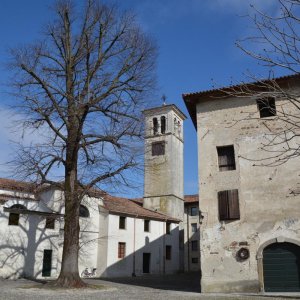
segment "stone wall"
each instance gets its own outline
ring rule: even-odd
[[[260,119],[255,98],[228,98],[226,99],[213,99],[197,104],[197,114],[199,170],[199,183],[200,209],[204,218],[201,227],[201,261],[202,277],[201,286],[203,292],[257,292],[263,289],[263,279],[261,267],[261,259],[258,253],[262,246],[270,241],[282,241],[287,240],[300,241],[300,197],[293,192],[299,187],[299,159],[292,159],[284,164],[273,167],[265,165],[271,161],[263,159],[270,157],[270,153],[263,151],[261,147],[270,133],[282,130],[286,125],[275,117]],[[239,196],[240,220],[220,222],[218,214],[218,191],[238,189]],[[234,145],[236,170],[226,171],[219,171],[216,146]],[[236,253],[241,247],[248,248],[250,252],[250,258],[242,261],[236,258]],[[293,113],[293,108],[285,101],[276,101],[277,109],[281,109],[282,105]]]

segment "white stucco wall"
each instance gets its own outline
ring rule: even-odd
[[[170,235],[165,235],[165,222],[150,220],[150,232],[144,232],[144,220],[142,219],[130,217],[126,217],[126,229],[119,229],[119,216],[115,215],[109,215],[108,236],[107,270],[105,275],[109,277],[124,276],[131,276],[133,272],[137,275],[143,275],[143,253],[151,253],[150,266],[150,273],[155,274],[172,273],[178,271],[179,267],[179,233],[177,224],[171,224],[172,229]],[[126,257],[123,259],[118,259],[118,242],[126,242]],[[172,257],[170,261],[164,259],[165,245],[170,245],[172,248]],[[135,268],[134,265],[134,259],[135,261]]]
[[[59,244],[59,230],[61,226],[61,220],[59,217],[55,222],[55,229],[45,229],[45,218],[37,215],[29,215],[21,214],[19,220],[19,225],[17,226],[8,225],[9,212],[4,212],[4,207],[10,207],[15,204],[22,204],[29,210],[41,210],[38,201],[14,199],[7,201],[4,205],[0,205],[0,277],[7,278],[16,278],[22,276],[41,278],[43,255],[44,249],[53,250],[52,265],[52,269],[51,276],[55,277],[57,274],[57,269],[59,262],[59,257],[57,256]],[[21,192],[18,196],[22,196]]]
[[[178,224],[171,224],[171,235],[165,235],[165,222],[150,220],[150,232],[144,232],[144,219],[126,217],[126,230],[119,229],[119,216],[110,214],[103,208],[103,203],[101,199],[86,197],[82,203],[88,208],[90,216],[86,218],[80,218],[80,236],[79,269],[80,274],[87,267],[90,272],[93,268],[97,268],[96,276],[131,276],[133,272],[133,259],[135,255],[135,273],[140,276],[143,272],[143,252],[151,253],[150,273],[155,274],[172,273],[179,270],[179,233]],[[43,194],[43,201],[30,200],[10,199],[0,206],[0,278],[16,278],[22,276],[42,278],[42,271],[44,250],[52,250],[52,263],[51,278],[56,278],[60,272],[63,247],[63,217],[58,217],[55,223],[55,229],[45,229],[46,216],[27,214],[20,214],[19,226],[8,225],[9,212],[4,212],[4,207],[10,207],[14,204],[23,204],[28,210],[44,212],[52,212],[54,208],[63,214],[64,208],[60,201],[63,201],[63,194],[58,191],[48,191]],[[118,242],[126,242],[126,258],[118,259]],[[164,260],[165,245],[169,245],[173,248],[171,260]]]

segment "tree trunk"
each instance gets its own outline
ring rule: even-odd
[[[62,260],[61,271],[59,276],[54,285],[59,287],[72,288],[80,288],[88,286],[79,276],[78,262],[79,248],[79,232],[80,234],[79,215],[80,202],[78,191],[77,172],[78,148],[76,125],[70,130],[69,141],[67,144],[66,158],[65,173],[65,190],[64,188],[65,204],[64,229],[64,239]]]
[[[87,284],[83,282],[79,275],[78,263],[79,245],[79,205],[76,200],[74,201],[69,195],[69,200],[67,195],[65,201],[66,209],[64,231],[64,237],[63,250],[61,270],[60,274],[57,280],[56,279],[55,285],[60,287],[75,288],[79,288],[87,286]]]

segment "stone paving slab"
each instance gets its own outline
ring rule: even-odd
[[[143,279],[137,279],[139,285],[134,284],[135,280],[128,283],[113,282],[105,280],[87,280],[88,283],[95,285],[101,285],[105,287],[104,289],[85,289],[55,290],[39,288],[43,284],[23,279],[18,280],[0,280],[0,300],[61,300],[96,300],[100,299],[111,300],[120,299],[139,300],[143,299],[148,300],[152,299],[159,300],[164,300],[168,299],[175,300],[183,299],[192,300],[196,299],[201,300],[233,300],[237,299],[244,300],[270,300],[293,299],[300,299],[300,294],[294,295],[289,294],[287,298],[279,294],[274,295],[236,294],[200,294],[199,292],[195,292],[172,290],[167,286],[162,285],[161,288],[142,286]],[[145,284],[150,281],[150,277],[145,279]]]

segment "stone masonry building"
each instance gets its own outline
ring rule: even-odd
[[[263,150],[262,146],[270,135],[275,133],[280,138],[284,132],[289,132],[290,125],[283,118],[291,115],[294,119],[294,128],[298,127],[299,109],[287,95],[293,95],[294,99],[299,99],[300,85],[299,75],[279,78],[273,81],[264,81],[265,86],[269,86],[271,90],[259,88],[259,83],[237,86],[182,95],[197,131],[198,147],[200,213],[201,218],[200,237],[201,270],[202,274],[201,285],[202,292],[219,292],[300,291],[300,237],[299,154],[281,164],[270,165],[270,155],[276,151],[284,151],[283,144],[273,143],[268,152]],[[251,95],[236,96],[232,91],[251,90],[253,87],[255,92]],[[300,149],[295,139],[289,141],[290,148]],[[285,138],[291,137],[291,131]]]

